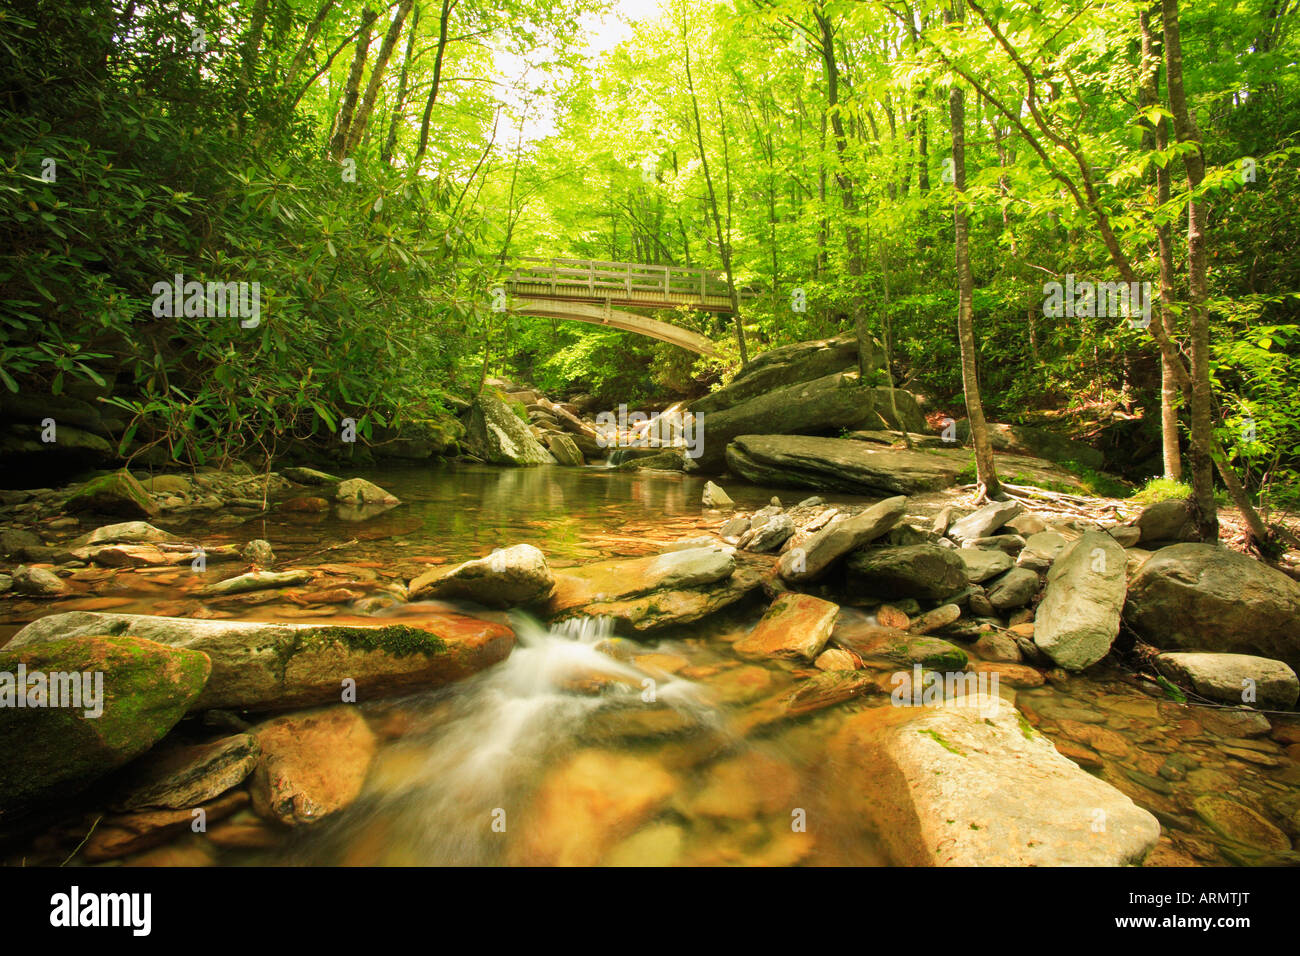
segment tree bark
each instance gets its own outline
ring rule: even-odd
[[[359,108],[348,132],[344,155],[350,155],[359,143],[365,131],[378,97],[379,89],[393,51],[397,44],[404,24],[414,0],[403,0],[394,15],[378,53]]]
[[[344,157],[348,136],[360,90],[360,85],[372,36],[371,28],[378,14],[372,10],[366,9],[363,14],[362,26],[357,39],[354,56],[339,108],[330,145],[331,156],[337,161]]]
[[[1182,470],[1178,410],[1179,390],[1175,371],[1169,359],[1161,353],[1161,433],[1164,476],[1173,481],[1182,481]],[[1160,300],[1158,321],[1163,324],[1166,335],[1173,338],[1177,333],[1175,317],[1164,305],[1174,300],[1174,263],[1171,225],[1156,223],[1160,268]],[[1159,104],[1158,74],[1160,62],[1159,44],[1151,27],[1150,11],[1142,10],[1139,15],[1142,38],[1143,71],[1139,102],[1145,109]],[[1171,178],[1168,164],[1155,164],[1156,206],[1160,207],[1170,199]],[[1168,147],[1168,121],[1162,116],[1144,136],[1144,142],[1163,152]]]
[[[1209,341],[1206,220],[1208,211],[1205,200],[1191,195],[1188,202],[1187,256],[1188,260],[1188,329],[1190,352],[1191,401],[1190,406],[1191,430],[1190,453],[1194,501],[1196,505],[1198,530],[1205,541],[1218,540],[1217,506],[1214,499],[1214,482],[1212,390],[1209,373]],[[1195,144],[1195,149],[1184,154],[1183,161],[1188,190],[1194,192],[1203,180],[1205,168],[1199,131],[1194,117],[1188,110],[1183,80],[1182,55],[1177,0],[1162,0],[1166,77],[1169,100],[1176,140]]]
[[[975,458],[979,497],[999,500],[1006,498],[997,475],[979,389],[973,317],[973,279],[969,256],[969,221],[965,205],[966,172],[965,163],[965,90],[954,80],[949,96],[955,200],[954,209],[954,238],[958,293],[958,332],[964,394]],[[945,11],[945,22],[949,24],[962,21],[962,0],[957,0],[955,11]]]
[[[442,0],[439,23],[439,34],[434,65],[432,84],[422,119],[419,141],[412,168],[417,173],[426,151],[429,138],[431,115],[439,92],[442,70],[447,42],[449,22],[458,0]]]
[[[420,11],[418,3],[414,8],[405,52],[399,77],[399,84],[390,118],[388,133],[381,154],[381,161],[389,165],[396,149],[399,126],[403,118],[407,94],[409,73],[413,52],[414,44],[418,30]]]

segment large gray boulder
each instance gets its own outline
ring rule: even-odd
[[[465,677],[507,657],[514,644],[514,633],[503,625],[454,614],[440,614],[407,623],[331,625],[265,623],[90,612],[69,612],[42,617],[21,629],[4,649],[15,652],[72,637],[103,635],[128,635],[176,648],[203,652],[211,661],[211,675],[201,693],[188,707],[192,712],[216,708],[270,711],[340,701],[346,678],[354,681],[358,702],[424,689]]]
[[[855,336],[850,334],[827,339],[801,342],[775,348],[754,357],[727,386],[691,403],[691,412],[715,413],[779,388],[795,385],[856,366],[858,359],[858,344]]]
[[[1252,654],[1283,661],[1294,669],[1300,668],[1300,584],[1281,572],[1251,558],[1212,544],[1182,543],[1156,550],[1132,578],[1124,611],[1125,621],[1147,642],[1157,647]]]
[[[903,389],[886,386],[878,386],[872,389],[874,396],[874,411],[881,424],[888,429],[905,429],[911,433],[925,433],[929,431],[929,426],[914,394]],[[895,417],[895,406],[898,413]]]
[[[523,466],[557,463],[555,458],[535,438],[524,420],[517,416],[501,396],[492,389],[486,387],[473,399],[464,443],[469,453],[488,463]]]
[[[1207,698],[1235,705],[1248,704],[1264,709],[1292,709],[1300,696],[1300,683],[1294,670],[1283,662],[1251,655],[1194,652],[1190,653],[1162,653],[1155,658],[1155,665],[1165,676]]]
[[[847,583],[851,593],[887,598],[912,597],[933,600],[942,600],[953,596],[966,588],[968,582],[964,563],[954,550],[931,544],[920,544],[909,546],[865,549],[854,552],[847,560]]]
[[[860,514],[829,525],[782,555],[778,565],[779,576],[789,583],[800,583],[815,580],[822,576],[837,559],[887,533],[904,518],[907,499],[903,496],[896,496],[880,502]]]
[[[1044,596],[1036,610],[1034,643],[1058,665],[1069,670],[1082,670],[1105,657],[1118,635],[1125,598],[1126,559],[1123,548],[1107,534],[1091,531],[1068,545],[1051,567]]]
[[[1139,863],[1156,844],[1161,830],[1156,818],[1111,785],[1087,773],[1057,751],[1051,742],[1028,726],[1013,705],[999,697],[967,693],[940,706],[884,707],[853,715],[830,745],[830,758],[834,771],[845,776],[834,797],[845,819],[856,819],[882,839],[894,865],[966,866],[1118,866]]]
[[[914,494],[943,489],[954,485],[962,465],[947,458],[920,451],[894,451],[866,442],[846,439],[774,434],[748,434],[737,437],[727,448],[726,459],[729,470],[755,483],[849,493],[870,496]]]
[[[719,472],[729,462],[726,455],[728,443],[737,436],[761,433],[788,435],[835,431],[842,428],[859,426],[871,420],[875,391],[859,386],[857,372],[839,372],[807,382],[776,389],[762,394],[729,408],[703,415],[699,420],[703,427],[702,453],[694,461],[694,468],[706,472]]]

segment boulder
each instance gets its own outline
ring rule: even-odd
[[[130,521],[103,526],[76,538],[66,546],[70,549],[93,546],[103,544],[128,544],[173,542],[177,540],[175,535],[155,527],[147,522],[141,521]]]
[[[875,708],[852,716],[832,742],[829,757],[834,770],[846,775],[836,794],[843,817],[860,819],[864,827],[882,839],[893,863],[900,865],[974,866],[1119,866],[1139,863],[1155,845],[1161,832],[1157,819],[1115,788],[1082,770],[1027,724],[1011,704],[999,697],[976,694],[953,698],[940,706]]]
[[[1171,680],[1209,699],[1236,705],[1247,703],[1263,709],[1292,709],[1300,696],[1300,683],[1294,670],[1281,661],[1249,655],[1224,653],[1163,653],[1154,658],[1157,669]]]
[[[1108,535],[1098,532],[1089,532],[1070,544],[1051,566],[1043,598],[1035,612],[1034,644],[1059,666],[1069,670],[1082,670],[1105,657],[1118,634],[1125,597],[1126,561],[1123,548]]]
[[[700,420],[703,427],[701,454],[694,461],[694,468],[706,472],[716,472],[731,464],[726,456],[728,443],[738,436],[764,433],[782,435],[833,431],[866,423],[872,414],[873,390],[859,386],[856,373],[841,372],[800,384],[775,389],[724,410],[712,412]]]
[[[1143,510],[1134,523],[1139,533],[1137,544],[1147,548],[1166,544],[1197,541],[1199,537],[1193,515],[1192,502],[1187,499],[1169,499],[1154,503]]]
[[[286,478],[299,484],[317,486],[328,486],[340,484],[342,479],[332,475],[315,469],[304,467],[286,467],[281,470],[281,474]]]
[[[904,517],[907,500],[905,496],[896,496],[880,502],[858,514],[827,526],[781,556],[778,574],[789,583],[801,583],[818,579],[842,556],[880,537],[892,529]]]
[[[585,465],[584,456],[573,439],[565,434],[554,433],[547,435],[545,441],[546,447],[559,464],[574,467]]]
[[[731,471],[755,483],[787,487],[802,487],[875,497],[940,490],[955,484],[962,465],[947,458],[921,451],[897,451],[851,439],[772,434],[738,435],[726,449],[726,462]]]
[[[858,343],[855,335],[850,334],[827,339],[801,342],[775,348],[759,354],[740,370],[728,385],[691,403],[688,409],[696,413],[714,413],[780,388],[799,384],[856,366],[858,359]]]
[[[775,516],[754,531],[752,536],[745,546],[746,550],[761,553],[771,552],[775,551],[796,532],[793,520],[786,513]]]
[[[434,568],[411,581],[408,589],[411,600],[421,600],[433,597],[465,598],[492,607],[511,607],[535,604],[548,599],[554,587],[554,578],[543,553],[533,545],[521,544],[495,551],[487,557],[466,562],[448,569]]]
[[[353,706],[343,704],[284,716],[265,722],[252,729],[261,753],[250,783],[253,808],[263,817],[285,825],[312,824],[350,805],[359,795],[376,748],[376,739],[360,712]]]
[[[129,518],[147,518],[156,515],[157,509],[149,495],[134,476],[123,469],[86,482],[70,495],[65,504],[66,510],[74,513],[87,512],[116,515]]]
[[[743,598],[762,586],[765,567],[750,563],[740,564],[731,551],[716,547],[688,549],[633,559],[619,559],[558,571],[554,593],[543,614],[554,620],[581,616],[609,616],[622,625],[641,631],[698,620]],[[749,561],[763,561],[756,557]]]
[[[1031,534],[1026,540],[1024,546],[1016,559],[1016,565],[1035,571],[1047,571],[1069,542],[1063,535],[1048,530]]]
[[[805,594],[789,592],[778,597],[751,632],[731,647],[742,657],[753,658],[782,657],[813,661],[818,657],[830,636],[839,612],[839,605]]]
[[[1104,454],[1085,443],[1067,438],[1049,430],[1035,426],[988,423],[990,443],[994,451],[1047,459],[1056,462],[1074,463],[1095,470],[1101,469],[1105,462]],[[970,435],[968,419],[961,419],[956,424],[956,437],[963,443],[968,442]]]
[[[1005,572],[1012,568],[1016,562],[1011,556],[1000,550],[989,550],[973,548],[963,548],[956,552],[965,569],[966,576],[968,583],[980,583]]]
[[[929,426],[914,394],[903,389],[884,386],[877,386],[871,389],[874,394],[873,407],[876,416],[886,429],[897,430],[905,429],[910,433],[928,433]],[[895,405],[897,409],[897,418],[894,413]]]
[[[908,667],[918,664],[926,668],[942,671],[961,671],[967,666],[968,658],[964,650],[951,642],[934,637],[912,633],[889,627],[859,623],[845,623],[836,628],[832,635],[834,642],[865,658],[871,658]]]
[[[921,544],[911,546],[861,549],[851,554],[847,561],[847,582],[850,592],[886,598],[911,597],[932,600],[944,600],[962,591],[968,583],[964,564],[956,552],[936,545]]]
[[[334,499],[356,505],[396,505],[401,503],[400,499],[366,479],[352,478],[340,482],[335,491]]]
[[[497,392],[490,388],[485,388],[473,399],[464,445],[471,454],[487,463],[520,466],[555,464],[556,460],[534,437],[526,422],[517,416]]]
[[[107,636],[102,628],[79,634],[56,631],[58,639],[38,643],[10,644],[0,651],[0,749],[5,769],[0,775],[0,807],[12,807],[44,794],[58,795],[76,790],[139,756],[164,737],[201,695],[212,668],[206,655],[194,650],[169,647],[134,636]]]
[[[711,481],[707,481],[702,494],[702,503],[705,508],[716,509],[721,509],[734,507],[734,501],[721,487]]]
[[[36,597],[51,597],[63,595],[68,589],[66,582],[51,571],[44,568],[21,565],[12,573],[12,588],[18,593]]]
[[[1039,588],[1039,579],[1037,573],[1024,568],[1013,568],[1004,574],[988,583],[986,587],[986,595],[991,605],[999,612],[1003,613],[1029,604],[1037,593]]]
[[[998,502],[994,501],[978,509],[973,513],[954,522],[948,529],[948,536],[954,540],[961,541],[983,538],[990,536],[1004,525],[1023,511],[1023,505],[1015,501]]]
[[[355,681],[358,701],[412,692],[466,677],[508,656],[515,640],[512,630],[502,625],[446,612],[403,623],[378,624],[365,618],[349,624],[335,617],[330,624],[280,624],[89,612],[69,612],[43,617],[21,629],[5,649],[14,651],[82,635],[129,634],[175,648],[204,652],[211,661],[211,678],[189,708],[196,711],[216,708],[271,711],[339,701],[347,678]]]
[[[1300,668],[1300,584],[1281,572],[1251,558],[1212,544],[1182,543],[1160,549],[1142,564],[1130,583],[1123,618],[1143,640],[1157,647],[1251,654],[1283,661],[1293,669]]]

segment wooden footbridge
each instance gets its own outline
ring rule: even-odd
[[[502,284],[511,298],[510,310],[519,314],[599,324],[652,337],[704,355],[715,354],[714,342],[697,332],[631,312],[627,308],[665,309],[686,306],[698,310],[727,314],[734,312],[727,284],[721,275],[699,268],[554,258],[550,259],[527,258]]]

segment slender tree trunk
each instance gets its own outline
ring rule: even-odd
[[[1161,434],[1164,477],[1181,482],[1182,472],[1178,411],[1179,390],[1175,371],[1169,358],[1161,353]],[[1160,300],[1158,320],[1163,324],[1166,335],[1172,338],[1176,335],[1175,316],[1164,305],[1174,300],[1174,261],[1171,225],[1156,223],[1160,268]],[[1142,38],[1143,69],[1140,102],[1145,109],[1159,104],[1158,74],[1160,61],[1159,44],[1152,29],[1150,19],[1151,11],[1143,10],[1139,15]],[[1171,178],[1169,164],[1156,164],[1154,173],[1156,184],[1156,206],[1160,207],[1170,200]],[[1162,152],[1168,147],[1168,121],[1162,116],[1144,136],[1144,142]]]
[[[283,86],[287,89],[291,89],[305,65],[307,59],[313,48],[316,37],[333,7],[335,0],[324,0],[305,32],[301,43],[284,77]]]
[[[389,165],[396,149],[399,127],[404,117],[404,112],[407,95],[409,73],[412,57],[414,44],[418,31],[420,7],[417,3],[414,9],[405,52],[399,78],[399,83],[390,119],[388,133],[381,154],[381,161]]]
[[[860,231],[856,222],[857,208],[854,179],[847,165],[847,140],[839,96],[840,77],[835,48],[833,25],[821,6],[812,11],[819,27],[820,49],[827,81],[827,102],[838,162],[836,173],[844,216],[845,241],[852,289],[853,321],[858,348],[859,381],[865,386],[875,365],[870,339],[866,327],[865,306],[860,281],[863,274],[863,266]]]
[[[366,129],[373,109],[377,100],[380,87],[393,51],[397,44],[406,18],[414,0],[403,0],[394,15],[378,53],[359,108],[349,130],[344,155],[351,154],[359,143]]]
[[[360,85],[372,36],[371,28],[378,15],[372,10],[366,9],[363,14],[363,23],[356,42],[354,57],[336,118],[330,145],[331,156],[337,161],[343,159],[356,105],[360,92]]]
[[[1211,541],[1218,539],[1217,506],[1214,499],[1214,482],[1212,390],[1209,373],[1209,341],[1206,222],[1208,210],[1204,199],[1192,196],[1188,203],[1187,255],[1188,259],[1188,327],[1190,350],[1191,401],[1191,438],[1190,453],[1193,489],[1199,531],[1204,540]],[[1188,109],[1183,82],[1182,55],[1177,0],[1162,0],[1167,88],[1175,135],[1178,141],[1194,143],[1196,148],[1182,155],[1188,190],[1194,192],[1203,180],[1205,168],[1200,136],[1195,119]]]
[[[432,83],[422,119],[419,141],[412,167],[417,173],[425,154],[429,138],[432,112],[439,92],[450,19],[458,0],[442,0],[439,23],[439,35],[434,64]]]
[[[747,349],[737,296],[732,279],[730,249],[724,238],[721,218],[702,134],[702,128],[698,105],[698,98],[695,91],[690,66],[690,54],[688,33],[687,8],[683,4],[682,13],[682,30],[685,72],[694,121],[696,141],[707,189],[707,197],[719,248],[727,278],[735,328],[742,366],[748,363]]]
[[[955,255],[959,298],[958,307],[958,332],[964,394],[975,458],[979,496],[991,499],[1001,499],[1005,497],[998,479],[979,389],[973,317],[973,279],[969,256],[969,219],[966,211],[965,124],[965,96],[962,87],[954,80],[949,97],[955,199],[954,212]],[[955,13],[945,10],[945,21],[949,23],[960,21],[963,0],[957,0]]]

